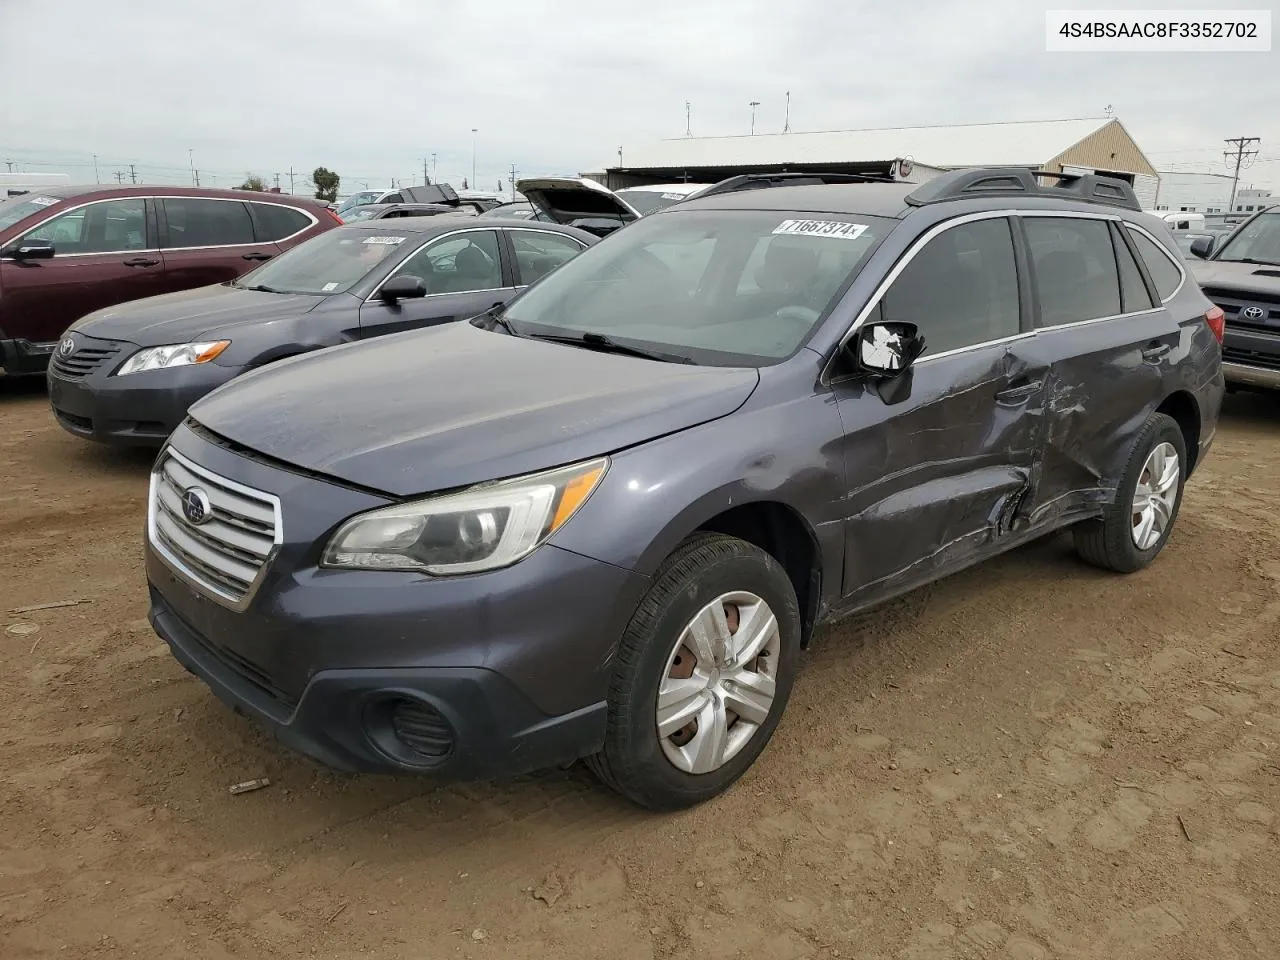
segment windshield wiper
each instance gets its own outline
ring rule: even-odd
[[[583,347],[595,350],[666,362],[692,364],[696,362],[687,357],[653,351],[620,343],[605,335],[592,332],[587,332],[578,337],[546,334],[527,334],[530,338]]]
[[[473,324],[477,321],[487,321],[490,325],[487,329],[493,329],[494,326],[499,326],[512,336],[524,336],[504,317],[505,305],[500,303],[477,315],[470,320]]]
[[[1245,257],[1243,258],[1220,258],[1218,262],[1234,262],[1257,265],[1280,266],[1280,261],[1265,260],[1251,257]]]
[[[259,292],[276,293],[280,293],[284,292],[263,284],[256,284],[254,285],[240,285],[242,289]]]

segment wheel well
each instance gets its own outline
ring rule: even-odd
[[[1195,399],[1186,391],[1179,391],[1170,395],[1161,403],[1156,412],[1168,415],[1177,422],[1183,435],[1189,463],[1187,471],[1188,477],[1195,468],[1197,462],[1200,431],[1200,413]]]
[[[817,542],[805,521],[791,508],[778,502],[757,502],[730,509],[710,519],[700,527],[700,531],[721,533],[753,544],[773,556],[787,573],[795,591],[802,619],[802,646],[807,646],[812,634],[821,593],[821,572]]]

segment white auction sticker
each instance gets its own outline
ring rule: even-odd
[[[1051,52],[1268,52],[1272,50],[1272,11],[1267,9],[1202,10],[1172,9],[1111,10],[1046,10],[1046,51]]]
[[[330,292],[335,289],[339,286],[339,282],[327,282],[321,287],[322,292]]]
[[[373,244],[396,245],[402,243],[406,237],[386,236],[371,236],[363,239],[363,244]]]
[[[53,205],[59,202],[58,198],[54,198],[39,196],[31,197],[28,202],[40,206],[46,206]]]
[[[663,193],[660,198],[668,200],[678,201],[683,199],[685,195],[678,193]]]
[[[777,235],[798,235],[850,240],[858,239],[868,228],[865,224],[843,222],[839,221],[790,219],[782,221],[771,233]]]

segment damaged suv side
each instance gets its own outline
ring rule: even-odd
[[[1123,573],[1149,565],[1170,538],[1186,479],[1211,447],[1221,401],[1223,315],[1189,278],[1165,225],[1142,213],[1130,187],[1115,180],[990,169],[950,172],[919,186],[850,176],[738,178],[631,223],[510,301],[469,322],[352,344],[245,375],[195,404],[153,467],[147,549],[152,623],[180,660],[220,696],[302,751],[336,767],[463,777],[498,777],[584,757],[605,782],[647,807],[670,809],[706,800],[730,786],[759,757],[784,711],[803,648],[817,627],[1066,526],[1086,561]]]

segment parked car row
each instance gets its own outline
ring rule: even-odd
[[[1192,280],[1165,224],[1142,213],[1129,185],[1088,175],[1045,186],[1026,168],[948,172],[924,184],[739,178],[642,216],[603,190],[545,182],[522,192],[560,222],[432,217],[343,225],[216,292],[199,291],[84,320],[71,336],[127,342],[113,357],[118,381],[248,366],[281,342],[313,349],[312,330],[349,343],[253,368],[193,403],[153,465],[145,542],[152,624],[176,657],[224,700],[309,756],[344,770],[494,777],[584,758],[607,784],[652,809],[681,808],[723,792],[761,756],[785,709],[801,656],[819,626],[1065,527],[1086,561],[1121,573],[1145,568],[1163,549],[1177,519],[1184,483],[1212,448],[1222,391],[1223,316]],[[447,314],[471,320],[405,330],[435,316],[433,298],[472,298]],[[626,224],[602,241],[567,224],[604,219]],[[54,388],[55,406],[72,396],[72,381]]]

